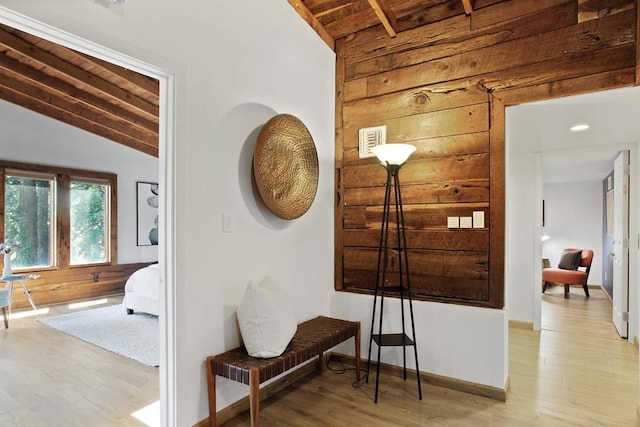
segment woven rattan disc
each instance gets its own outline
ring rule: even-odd
[[[310,207],[314,199],[317,190],[319,171],[317,153],[314,142],[306,126],[295,116],[288,114],[279,114],[270,119],[264,126],[259,134],[254,153],[253,165],[256,183],[260,194],[265,204],[272,213],[283,219],[295,219],[304,214]]]

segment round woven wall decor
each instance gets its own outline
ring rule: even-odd
[[[254,153],[253,165],[256,182],[259,192],[265,204],[272,213],[281,218],[290,220],[300,217],[309,209],[314,199],[317,190],[319,171],[317,152],[314,142],[306,126],[295,116],[288,114],[279,114],[270,119],[259,133]]]

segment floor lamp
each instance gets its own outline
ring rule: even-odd
[[[410,346],[414,347],[419,399],[422,399],[417,349],[415,335],[414,315],[412,305],[412,294],[411,290],[403,207],[400,187],[399,172],[401,167],[415,150],[415,146],[408,144],[394,143],[377,146],[372,150],[386,170],[387,174],[378,256],[376,281],[373,305],[366,380],[368,383],[371,361],[371,356],[373,341],[377,344],[377,360],[376,373],[375,404],[378,399],[379,379],[381,348],[385,346],[403,346],[403,372],[405,381],[407,377],[406,358],[406,347]],[[385,295],[399,296],[402,326],[402,333],[382,333]],[[411,324],[411,336],[409,337],[405,328],[405,313],[404,304],[405,296],[408,300]],[[388,271],[389,261],[393,253],[398,261],[396,271]],[[380,306],[377,319],[376,312],[378,301]],[[390,239],[389,233],[395,234],[395,238]],[[378,326],[377,332],[374,333],[376,322]]]

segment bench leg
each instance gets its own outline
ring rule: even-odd
[[[357,325],[357,329],[356,333],[354,337],[355,343],[355,355],[356,375],[356,379],[358,382],[361,378],[360,364],[361,358],[361,332],[360,323],[358,320]]]
[[[259,370],[256,368],[251,368],[249,372],[250,401],[250,405],[251,427],[259,427],[259,385],[260,381],[259,376]]]
[[[216,416],[216,374],[212,372],[211,363],[215,357],[209,357],[206,361],[207,380],[208,388],[209,415],[209,427],[217,427]]]
[[[318,358],[316,364],[316,369],[318,372],[322,372],[325,365],[325,361],[324,352],[320,352],[318,355]]]

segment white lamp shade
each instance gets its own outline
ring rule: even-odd
[[[397,165],[402,165],[416,149],[416,147],[410,144],[400,143],[392,143],[390,144],[385,144],[377,146],[371,149],[382,164]]]

